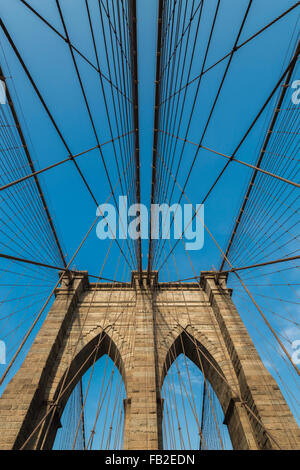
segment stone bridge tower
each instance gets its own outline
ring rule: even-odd
[[[89,284],[87,272],[77,272],[70,281],[66,275],[56,293],[56,299],[23,364],[6,388],[0,400],[0,449],[48,449],[52,447],[64,407],[76,383],[91,365],[96,353],[98,358],[107,353],[117,364],[126,385],[124,449],[163,449],[162,428],[163,404],[160,394],[163,381],[168,369],[179,354],[183,352],[200,367],[215,390],[222,407],[234,449],[300,449],[299,428],[275,381],[262,363],[233,302],[224,276],[217,280],[214,272],[202,272],[199,284],[157,283],[157,273],[152,272],[150,280],[143,271],[142,277],[133,271],[131,284]]]

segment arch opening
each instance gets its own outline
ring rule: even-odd
[[[162,388],[163,410],[163,421],[162,425],[163,433],[163,444],[165,450],[232,450],[232,444],[226,424],[224,424],[224,413],[214,389],[196,364],[189,359],[185,354],[180,353],[170,366],[164,380]]]

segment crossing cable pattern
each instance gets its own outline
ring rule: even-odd
[[[174,103],[166,105],[166,100],[160,98],[164,96],[159,79],[159,69],[161,66],[161,57],[163,45],[161,39],[161,27],[163,3],[161,1],[158,24],[157,65],[156,96],[155,118],[152,175],[152,185],[151,202],[160,201],[160,196],[159,191],[156,199],[155,195],[158,185],[156,182],[157,174],[161,174],[166,180],[167,193],[171,202],[175,187],[175,181],[168,195],[168,190],[170,182],[170,175],[164,175],[168,172],[157,168],[157,155],[160,154],[163,162],[166,145],[166,141],[170,146],[170,152],[167,151],[166,161],[167,165],[170,163],[170,170],[174,164],[176,169],[175,178],[177,178],[181,165],[184,151],[189,140],[187,139],[196,105],[202,78],[220,6],[220,2],[217,2],[215,13],[213,19],[205,53],[202,64],[202,71],[198,77],[198,83],[195,93],[192,92],[192,108],[184,109],[187,97],[186,88],[183,88],[184,95],[181,103],[178,96],[177,99],[176,111],[173,118],[173,113]],[[204,127],[199,144],[193,158],[183,186],[183,193],[189,181],[196,161],[201,148],[208,149],[202,145],[203,140],[206,134],[225,81],[234,54],[239,48],[237,45],[251,7],[252,2],[249,2],[231,53],[226,55],[229,59],[218,88]],[[222,170],[203,198],[202,203],[206,201],[217,184],[222,177],[230,162],[235,160],[235,155],[238,151],[249,134],[281,83],[281,79],[277,84],[238,145]],[[182,76],[186,72],[189,78],[194,59],[194,50],[197,39],[199,24],[198,22],[195,33],[194,44],[190,65],[187,72],[184,70],[185,60],[183,60],[182,71]],[[188,125],[187,123],[185,136],[181,139],[178,136],[185,110],[187,117]],[[152,258],[152,246],[155,242],[150,238],[149,248],[148,267],[149,272],[155,261]],[[178,144],[177,140],[183,140],[183,145],[178,149],[177,166],[173,163],[176,157],[176,151]],[[165,117],[166,113],[170,114],[170,107],[172,111],[171,116],[172,121],[169,124]],[[162,247],[156,251],[156,258],[161,256]],[[174,198],[176,202],[182,200],[182,193]],[[294,57],[288,69],[290,69],[297,57]],[[173,58],[173,62],[175,63],[176,54],[170,54]],[[181,106],[181,112],[177,113],[179,102]],[[165,86],[168,86],[168,80],[164,77]],[[163,120],[161,124],[159,129],[159,119]],[[253,39],[257,35],[253,35],[249,40]],[[189,159],[186,155],[185,162]],[[157,147],[162,145],[161,150]],[[174,221],[174,216],[172,219],[172,225]],[[272,21],[270,25],[275,24]],[[178,115],[178,121],[175,120]],[[264,27],[261,31],[265,31]],[[170,86],[172,88],[172,80]],[[177,52],[176,47],[174,52]],[[213,152],[222,155],[218,152]],[[177,74],[179,69],[178,65]]]
[[[66,264],[63,248],[60,243],[54,223],[50,213],[42,187],[37,176],[18,187],[9,188],[5,193],[1,193],[1,252],[9,253],[20,259],[29,256],[40,262],[55,264],[65,268]],[[32,317],[55,282],[55,274],[33,263],[25,264],[2,257],[1,262],[1,304],[0,308],[1,340],[5,341],[7,358],[11,357],[20,343]],[[6,85],[6,91],[7,105],[0,106],[0,128],[1,146],[0,150],[1,168],[1,185],[23,176],[35,169],[10,92],[6,78],[0,68],[1,79]]]

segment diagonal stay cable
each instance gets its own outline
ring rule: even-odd
[[[253,0],[249,0],[244,16],[237,35],[235,39],[233,50],[231,52],[224,72],[221,80],[214,100],[208,117],[203,131],[201,135],[200,141],[194,157],[189,170],[186,180],[183,187],[183,192],[187,185],[201,146],[217,104],[231,64],[235,53],[235,49],[237,45],[241,35],[247,19]],[[192,113],[189,119],[189,124],[186,133],[185,138],[187,138],[188,132],[191,124],[192,116],[195,108],[195,104],[198,94],[200,86],[200,81],[199,81],[194,100],[193,109]],[[176,180],[178,175],[183,155],[185,146],[185,142],[182,148],[175,175]],[[175,186],[175,181],[174,181],[171,193],[170,199],[171,201]],[[218,179],[217,179],[214,186],[209,190],[211,191],[217,183]],[[181,194],[179,200],[180,204],[183,194]],[[158,256],[160,257],[162,250],[160,250]],[[172,226],[174,221],[174,217],[172,217]],[[220,178],[222,173],[217,177]],[[164,241],[163,246],[166,245]],[[222,170],[225,171],[226,167]],[[228,161],[227,165],[230,163]],[[207,196],[211,193],[209,192]]]

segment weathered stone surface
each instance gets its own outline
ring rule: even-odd
[[[283,449],[300,449],[300,438],[299,429],[276,383],[261,361],[242,321],[233,303],[224,278],[216,284],[214,273],[202,273],[200,284],[157,284],[156,274],[152,273],[149,284],[144,273],[141,285],[137,274],[133,272],[131,284],[121,285],[102,284],[97,286],[88,282],[87,273],[77,273],[71,285],[65,280],[56,293],[56,299],[21,368],[8,385],[0,401],[0,449],[24,448],[47,449],[52,447],[64,407],[73,388],[79,379],[92,364],[97,344],[97,358],[106,353],[116,362],[126,384],[124,449],[159,449],[163,448],[162,435],[163,403],[160,392],[165,375],[176,357],[183,352],[198,365],[212,385],[221,403],[234,449],[276,449],[278,444]],[[43,419],[50,409],[49,418]]]

